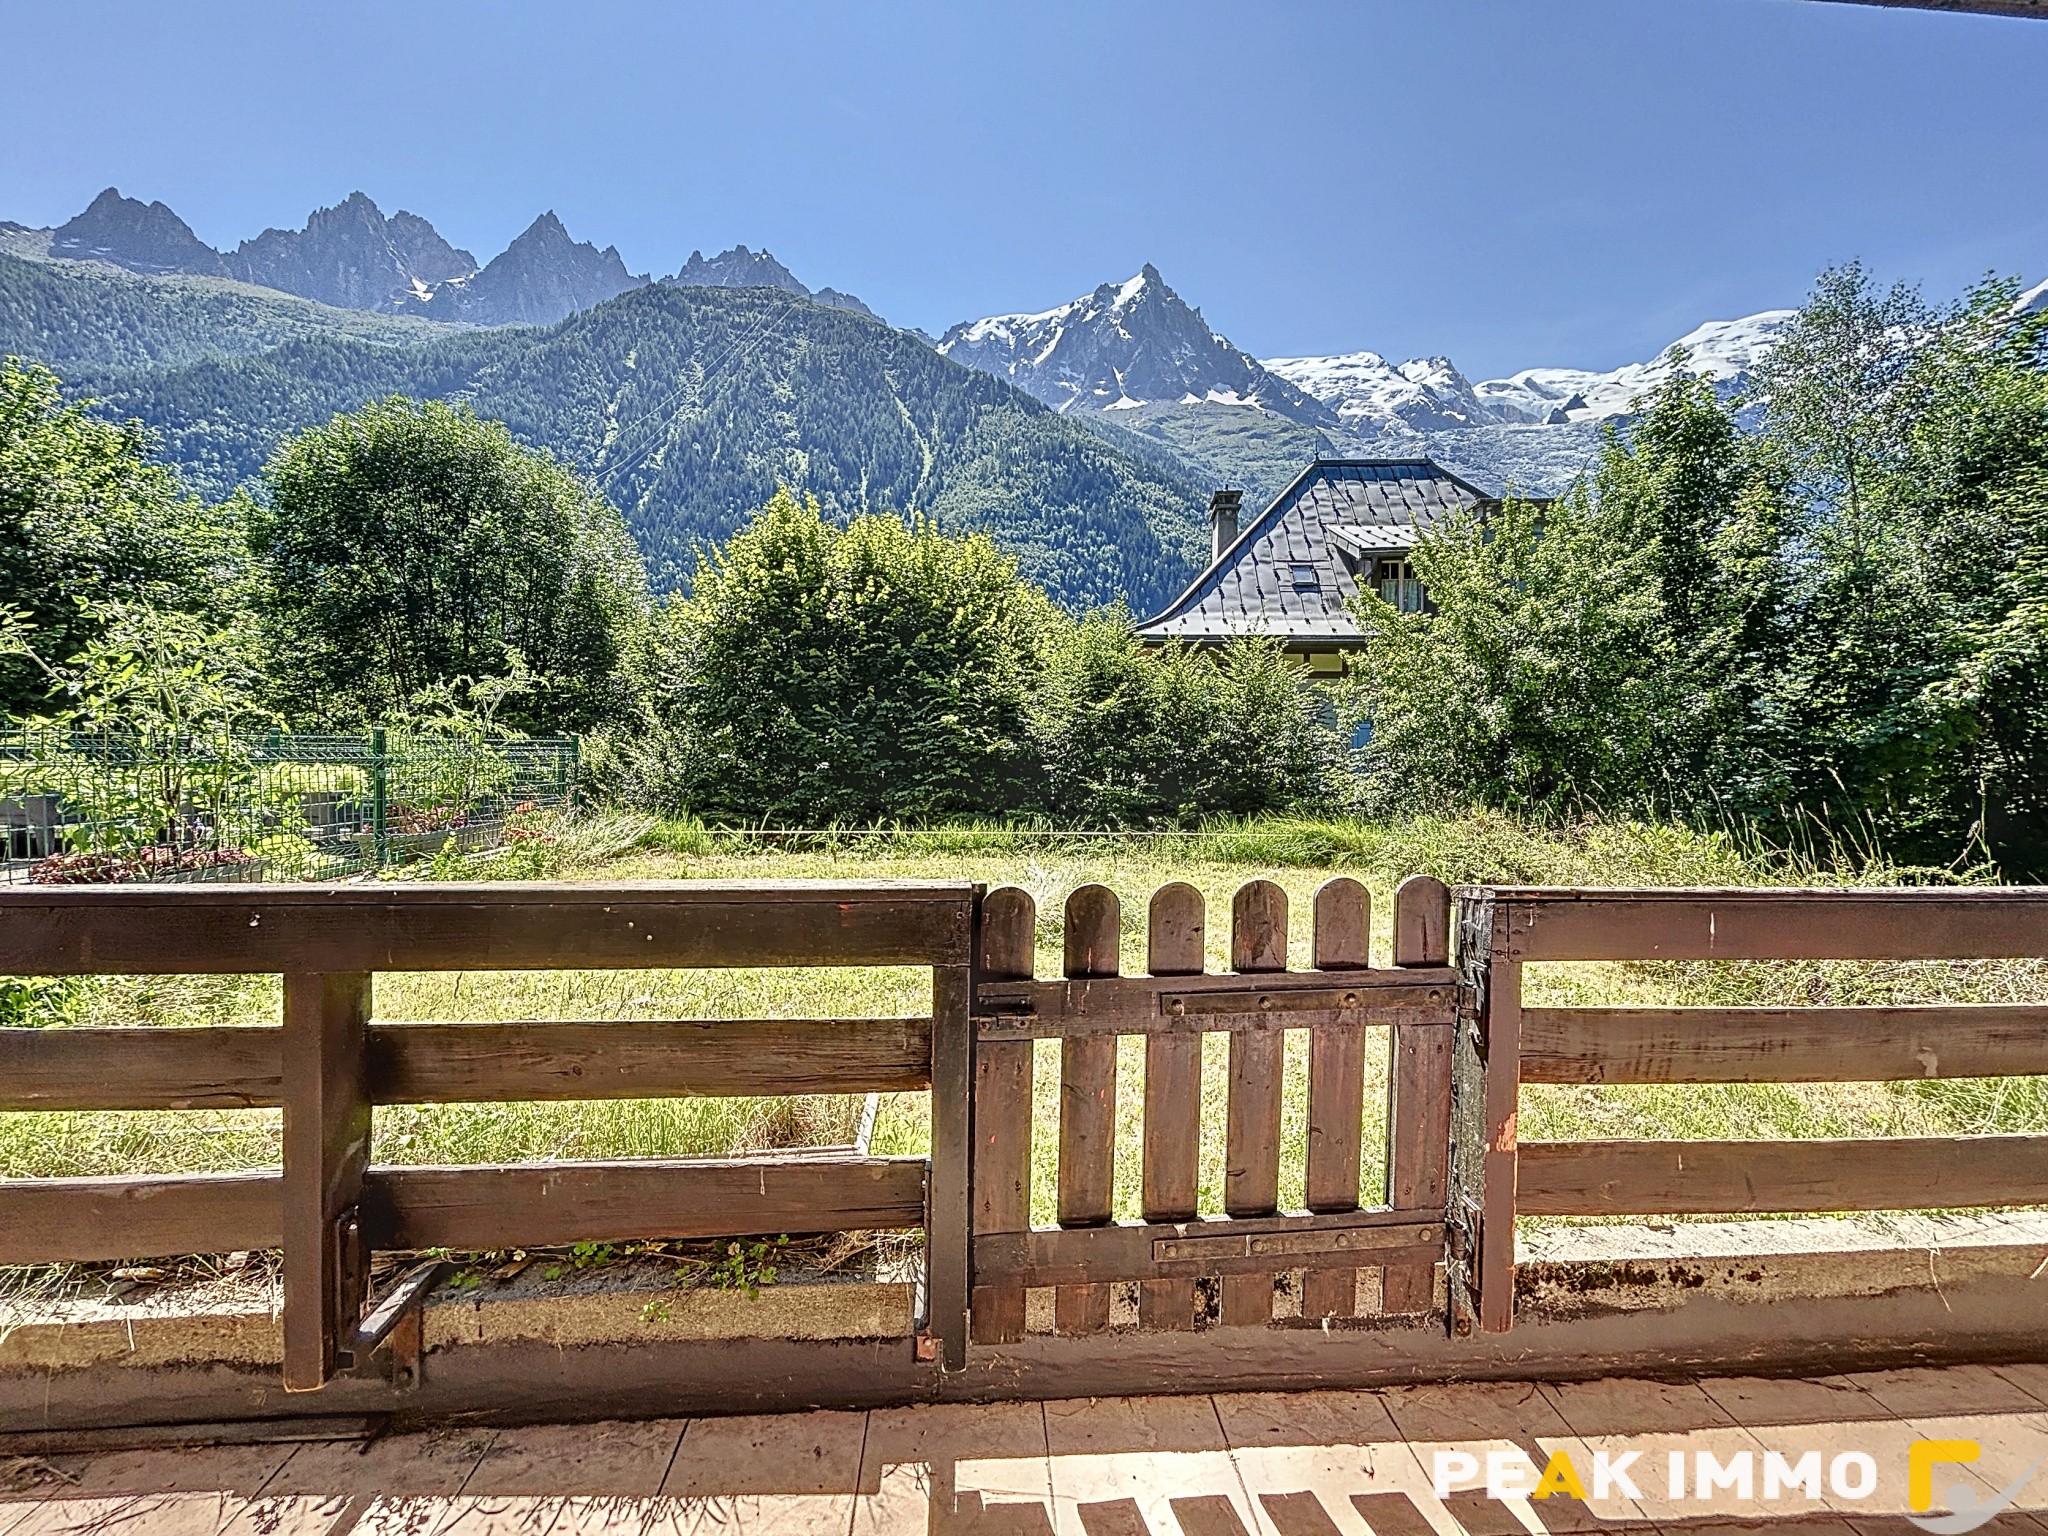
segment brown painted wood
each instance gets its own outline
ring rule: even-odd
[[[373,1103],[568,1101],[679,1096],[753,1096],[918,1091],[930,1086],[931,1020],[914,1019],[433,1022],[372,1024],[369,1034],[369,1089]],[[0,1111],[164,1109],[274,1107],[281,1095],[281,1031],[274,1027],[97,1027],[61,1030],[0,1029]]]
[[[372,1027],[369,1045],[372,1096],[377,1103],[570,1101],[681,1096],[760,1096],[918,1091],[931,1085],[933,1034],[930,1018],[390,1023]]]
[[[976,1255],[984,1235],[1022,1231],[1028,1227],[1033,1129],[1033,1045],[1028,1040],[975,1046],[973,1208],[973,1238]],[[1030,979],[1035,962],[1036,906],[1029,894],[1013,886],[990,892],[981,903],[977,965],[977,981]],[[971,1301],[972,1335],[979,1344],[1020,1341],[1025,1332],[1025,1294],[1022,1285],[981,1282],[977,1256]]]
[[[1263,973],[1252,986],[1239,974],[1163,977],[1148,976],[986,985],[979,989],[978,1037],[986,1041],[1110,1033],[1133,1034],[1172,1033],[1187,1028],[1216,1031],[1310,1028],[1323,1024],[1447,1023],[1454,1009],[1456,977],[1446,970],[1361,970],[1357,971]]]
[[[281,1087],[281,1031],[274,1027],[92,1027],[71,1029],[0,1029],[0,1111],[107,1110],[275,1107]]]
[[[0,974],[220,973],[643,967],[707,967],[824,964],[967,964],[974,888],[966,882],[657,882],[605,885],[446,883],[412,885],[28,887],[0,888]]]
[[[1312,955],[1314,967],[1320,971],[1370,969],[1371,900],[1367,888],[1354,878],[1339,876],[1324,881],[1313,897]]]
[[[965,1366],[969,1330],[971,1210],[970,1165],[973,1150],[972,1115],[975,1046],[971,1014],[974,979],[970,965],[933,967],[931,1070],[931,1142],[925,1215],[927,1331],[938,1340],[942,1368],[954,1372]]]
[[[1192,1220],[1198,1210],[1202,1045],[1200,1033],[1151,1034],[1146,1040],[1142,1207],[1147,1222]],[[1156,890],[1149,905],[1147,971],[1155,977],[1199,974],[1205,966],[1204,901],[1196,887],[1178,881]],[[1189,1279],[1147,1279],[1140,1286],[1140,1324],[1145,1329],[1181,1331],[1194,1327],[1195,1286]]]
[[[1248,882],[1234,894],[1232,906],[1231,970],[1238,973],[1285,972],[1288,964],[1288,905],[1285,893],[1276,883],[1261,879]]]
[[[274,1170],[244,1173],[90,1178],[0,1179],[0,1265],[123,1260],[275,1248],[282,1244],[282,1179]]]
[[[1284,1035],[1274,1031],[1230,1035],[1224,1206],[1230,1216],[1266,1216],[1277,1210]],[[1231,949],[1232,971],[1243,973],[1284,971],[1287,961],[1287,900],[1284,892],[1271,881],[1255,880],[1241,887],[1233,899]],[[1271,1321],[1272,1283],[1270,1274],[1226,1276],[1222,1286],[1221,1321],[1231,1327]]]
[[[1107,1223],[1112,1216],[1118,1037],[1112,1033],[1065,1038],[1062,1042],[1059,1164],[1057,1214],[1062,1227],[1086,1227]],[[1064,971],[1071,979],[1116,975],[1120,969],[1121,910],[1117,895],[1104,885],[1084,885],[1068,895],[1064,917]],[[1110,1293],[1105,1285],[1060,1286],[1055,1297],[1055,1326],[1061,1334],[1099,1334],[1109,1327]]]
[[[376,1167],[367,1176],[363,1204],[366,1239],[376,1248],[479,1250],[589,1242],[916,1228],[926,1219],[924,1158],[818,1158],[803,1159],[624,1160],[475,1167]]]
[[[1542,1008],[1523,1011],[1522,1080],[1545,1083],[1607,1083],[1879,1081],[2048,1073],[2048,1005],[1971,1004],[1882,1007],[1607,1008]]]
[[[1443,1207],[1449,1192],[1452,1047],[1450,1027],[1397,1021],[1390,1045],[1388,1128],[1388,1200],[1394,1204],[1419,1208]],[[1395,892],[1394,963],[1397,968],[1440,967],[1449,964],[1452,904],[1448,887],[1437,877],[1418,874],[1405,878]],[[1436,1264],[1389,1266],[1382,1280],[1382,1310],[1393,1315],[1426,1312],[1436,1304]]]
[[[2048,957],[2048,886],[1977,889],[1644,891],[1499,890],[1494,897],[1514,912],[1510,951],[1519,960],[1662,959],[1897,959],[1899,960]]]
[[[2040,1360],[2048,1328],[2024,1278],[2040,1256],[2015,1243],[1996,1252],[1996,1275],[1943,1274],[1943,1287],[1909,1286],[1879,1295],[1812,1294],[1815,1277],[1840,1275],[1841,1255],[1824,1255],[1819,1270],[1764,1264],[1774,1280],[1771,1304],[1567,1310],[1517,1338],[1447,1337],[1436,1327],[1335,1326],[1326,1334],[1285,1327],[1163,1335],[1131,1331],[1082,1340],[1036,1334],[1014,1346],[977,1352],[968,1372],[948,1376],[915,1358],[905,1338],[680,1340],[649,1336],[569,1349],[539,1338],[436,1351],[404,1410],[408,1419],[482,1426],[885,1406],[932,1401],[988,1403],[1175,1392],[1369,1390],[1410,1383],[1494,1381],[1525,1384],[1511,1390],[1472,1389],[1458,1394],[1529,1411],[1527,1382],[1621,1376],[1818,1375],[1974,1360]],[[272,1420],[396,1407],[383,1380],[338,1380],[323,1397],[280,1397],[258,1372],[109,1362],[86,1370],[0,1373],[0,1423],[69,1426],[273,1416]],[[1923,1249],[1885,1254],[1886,1270],[1927,1259]]]
[[[1815,1212],[2048,1204],[2048,1135],[1999,1135],[1945,1138],[1889,1138],[1759,1142],[1639,1141],[1537,1142],[1522,1145],[1518,1209],[1527,1215]]]
[[[283,1124],[282,1315],[285,1390],[315,1391],[328,1380],[364,1302],[366,1251],[346,1230],[360,1201],[370,1148],[371,1110],[366,1067],[367,1024],[371,1005],[371,976],[360,973],[295,973],[285,976],[282,1036]]]
[[[1305,1205],[1312,1211],[1344,1211],[1359,1206],[1363,1121],[1364,1026],[1360,1023],[1318,1026],[1311,1032]],[[1341,971],[1367,967],[1370,957],[1370,896],[1363,884],[1347,877],[1335,877],[1322,883],[1314,896],[1312,957],[1318,970]],[[1310,1318],[1355,1316],[1356,1270],[1318,1271],[1303,1284],[1303,1315]]]
[[[1319,1215],[1296,1214],[1248,1221],[1212,1218],[1181,1224],[1123,1223],[1089,1230],[1044,1229],[992,1238],[985,1244],[986,1263],[1030,1286],[1131,1280],[1149,1277],[1256,1276],[1270,1288],[1274,1269],[1355,1273],[1361,1262],[1384,1257],[1435,1253],[1443,1243],[1442,1223],[1409,1213],[1374,1211]]]
[[[0,1458],[63,1456],[224,1446],[266,1446],[312,1442],[366,1442],[387,1427],[388,1414],[311,1414],[301,1417],[126,1425],[104,1427],[0,1432]]]
[[[1479,1251],[1484,1206],[1486,1125],[1484,1109],[1485,1061],[1480,1029],[1486,1007],[1495,914],[1491,895],[1482,888],[1459,890],[1455,906],[1461,1020],[1451,1028],[1451,1143],[1448,1164],[1449,1185],[1445,1207],[1447,1238],[1444,1269],[1448,1329],[1454,1339],[1469,1338],[1478,1331]]]
[[[1432,876],[1419,874],[1406,877],[1395,890],[1394,959],[1395,967],[1441,967],[1449,964],[1449,944],[1451,917],[1451,894],[1444,882]]]

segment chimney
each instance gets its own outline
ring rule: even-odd
[[[1237,539],[1239,528],[1239,514],[1243,491],[1234,489],[1218,489],[1212,493],[1209,510],[1212,527],[1212,563],[1221,558],[1226,550]]]

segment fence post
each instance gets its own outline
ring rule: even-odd
[[[1444,1210],[1448,1198],[1453,1025],[1398,1024],[1393,1027],[1389,1079],[1388,1202],[1398,1209]],[[1443,967],[1449,965],[1451,897],[1443,881],[1427,875],[1413,875],[1404,880],[1395,893],[1394,962],[1397,967]],[[1431,1264],[1389,1266],[1383,1276],[1382,1311],[1392,1314],[1428,1312],[1435,1306],[1435,1266]]]
[[[978,884],[963,905],[960,962],[932,966],[931,1152],[927,1168],[926,1339],[920,1340],[919,1356],[934,1348],[943,1371],[958,1371],[966,1366],[970,1301],[970,1246],[973,1223],[970,1164],[974,1143],[975,1042],[973,1021],[976,932],[985,894]]]
[[[1229,1033],[1224,1204],[1227,1216],[1261,1218],[1278,1212],[1278,1180],[1284,1059],[1284,1031],[1271,1029]],[[1232,904],[1231,970],[1240,973],[1280,972],[1287,970],[1288,910],[1286,894],[1273,881],[1253,880],[1239,889]],[[1272,1321],[1274,1274],[1226,1275],[1222,1280],[1219,1320],[1223,1326],[1266,1325]]]
[[[1520,964],[1511,939],[1512,906],[1489,889],[1461,893],[1458,902],[1460,1003],[1453,1048],[1448,1277],[1452,1333],[1507,1332],[1513,1319],[1515,1213],[1518,1156],[1516,1114],[1520,1075]]]
[[[366,973],[297,974],[285,977],[282,1048],[283,1162],[282,1186],[284,1385],[289,1393],[319,1389],[333,1375],[343,1342],[359,1317],[366,1289],[367,1254],[361,1241],[356,1212],[368,1160],[372,1117],[366,1077],[367,1022],[371,1006],[371,976]]]
[[[580,737],[571,735],[562,754],[561,771],[563,776],[562,797],[565,809],[572,809],[577,805],[580,792]]]
[[[1103,1034],[1064,1038],[1061,1053],[1057,1217],[1062,1227],[1100,1226],[1111,1221],[1116,1117],[1116,1076],[1119,1036]],[[1064,909],[1064,973],[1069,979],[1120,975],[1121,910],[1117,896],[1107,887],[1091,883],[1071,892]],[[1055,1330],[1062,1335],[1097,1334],[1109,1330],[1112,1291],[1107,1284],[1061,1285],[1055,1289]]]
[[[385,727],[374,727],[370,734],[372,789],[372,818],[375,864],[380,870],[389,864],[388,809],[388,780]]]
[[[1317,1026],[1310,1033],[1308,1137],[1305,1176],[1305,1203],[1310,1211],[1350,1211],[1360,1207],[1365,1029],[1363,1022]],[[1312,965],[1319,971],[1366,970],[1370,964],[1370,896],[1362,883],[1340,875],[1324,882],[1313,895]],[[1303,1280],[1301,1316],[1310,1321],[1355,1316],[1359,1269],[1306,1270]]]
[[[1033,1115],[1034,1043],[1030,1039],[975,1044],[972,1128],[974,1143],[972,1209],[973,1237],[1029,1230]],[[1036,907],[1031,895],[1015,887],[1002,887],[977,903],[975,977],[979,980],[1030,980],[1034,974]],[[989,1344],[1016,1342],[1025,1337],[1027,1296],[1021,1284],[976,1285],[970,1297],[974,1341]]]

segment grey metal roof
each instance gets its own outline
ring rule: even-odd
[[[1386,551],[1401,551],[1413,549],[1417,531],[1412,523],[1399,523],[1380,525],[1332,522],[1325,525],[1326,536],[1335,545],[1356,555]]]
[[[1215,641],[1242,634],[1272,634],[1291,640],[1359,641],[1363,637],[1345,606],[1356,585],[1337,549],[1379,553],[1412,547],[1415,530],[1492,500],[1476,487],[1427,459],[1319,460],[1307,467],[1165,611],[1137,627],[1143,638]],[[1312,569],[1317,584],[1303,585],[1295,567]]]

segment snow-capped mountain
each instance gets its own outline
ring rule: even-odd
[[[1633,401],[1653,388],[1670,373],[1669,355],[1673,348],[1683,348],[1689,369],[1712,379],[1724,397],[1740,392],[1795,311],[1770,310],[1736,320],[1709,322],[1684,335],[1654,358],[1605,372],[1557,368],[1535,368],[1473,386],[1479,401],[1503,413],[1495,419],[1546,422],[1601,420],[1627,414]]]
[[[1565,368],[1530,368],[1501,379],[1470,383],[1447,359],[1439,357],[1393,364],[1374,352],[1359,352],[1334,356],[1266,359],[1266,366],[1333,408],[1342,424],[1366,432],[1401,425],[1423,432],[1509,424],[1559,425],[1607,420],[1627,414],[1633,401],[1668,376],[1670,347],[1655,357],[1605,372]],[[1739,392],[1794,311],[1772,310],[1735,320],[1708,322],[1677,340],[1691,369],[1713,379],[1724,396]]]
[[[1501,420],[1497,412],[1477,399],[1471,382],[1446,358],[1413,359],[1396,365],[1374,352],[1363,351],[1330,357],[1268,358],[1264,366],[1333,409],[1340,425],[1373,429],[1399,422],[1416,430],[1452,430]]]
[[[1149,263],[1123,284],[1106,283],[1069,303],[1038,313],[997,315],[954,325],[937,344],[939,351],[961,363],[1004,378],[1063,411],[1118,411],[1153,403],[1257,406],[1303,422],[1331,422],[1329,410],[1212,331],[1197,309],[1189,307]]]
[[[2048,279],[2020,295],[2014,306],[2016,313],[2027,313],[2048,311]]]

